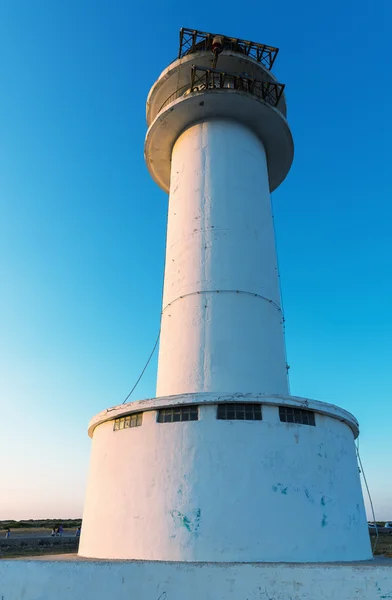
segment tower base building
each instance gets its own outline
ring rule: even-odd
[[[320,562],[366,560],[372,557],[353,440],[358,431],[355,419],[342,409],[323,403],[295,397],[252,394],[214,394],[201,392],[141,401],[114,408],[97,416],[89,426],[93,443],[82,536],[79,551],[80,556],[103,559],[128,559],[157,561],[224,562]]]

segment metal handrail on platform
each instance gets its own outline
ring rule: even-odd
[[[282,96],[285,85],[280,83],[266,80],[258,80],[250,78],[246,76],[231,74],[211,68],[200,67],[193,64],[191,71],[190,83],[180,87],[168,97],[160,108],[159,112],[169,104],[184,95],[194,93],[212,90],[235,90],[248,93],[266,102],[272,106],[277,107]]]

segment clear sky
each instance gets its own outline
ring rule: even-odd
[[[274,71],[287,88],[288,115],[297,149],[291,174],[273,196],[286,323],[287,347],[292,393],[338,404],[356,415],[361,425],[360,448],[378,519],[392,519],[391,436],[392,293],[391,190],[390,44],[391,2],[334,0],[321,4],[307,0],[250,3],[226,2],[131,2],[127,0],[3,0],[0,9],[0,291],[1,397],[0,518],[81,517],[90,444],[86,431],[88,420],[100,410],[122,402],[138,376],[154,344],[159,327],[167,206],[167,198],[151,179],[144,164],[145,102],[150,86],[178,51],[178,30],[183,26],[246,38],[281,48]],[[133,400],[155,396],[156,355],[134,394]]]

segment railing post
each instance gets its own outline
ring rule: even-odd
[[[192,35],[192,46],[191,48],[193,52],[196,44],[197,34],[197,33],[195,30]]]
[[[284,89],[285,85],[283,84],[277,84],[277,95],[276,106],[277,106],[283,94]]]
[[[178,58],[181,58],[182,52],[183,42],[184,28],[181,28],[180,31],[180,42],[179,49]]]

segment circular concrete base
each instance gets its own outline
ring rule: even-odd
[[[5,600],[54,600],[107,600],[111,598],[118,600],[309,600],[376,600],[392,598],[392,567],[390,561],[379,561],[351,564],[284,564],[272,563],[266,564],[250,563],[244,564],[182,563],[123,561],[87,561],[66,557],[49,557],[45,560],[0,560],[0,596]]]
[[[372,557],[354,444],[356,422],[352,415],[334,406],[301,398],[252,394],[220,394],[200,393],[157,398],[114,408],[94,418],[91,424],[92,450],[79,552],[84,557],[104,559],[127,559],[200,562],[319,562],[365,560]],[[218,407],[223,403],[247,403],[261,405],[262,420],[219,419]],[[196,419],[167,422],[161,419],[160,411],[196,405]],[[294,408],[314,413],[313,425],[288,422],[279,416]],[[139,414],[139,426],[120,428],[120,422],[115,420],[135,412]]]

